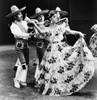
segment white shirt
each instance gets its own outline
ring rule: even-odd
[[[29,37],[30,39],[29,33],[27,33],[28,25],[27,27],[27,22],[25,21],[18,22],[16,21],[12,23],[10,27],[11,31],[11,32],[14,36],[16,38],[20,38],[28,40]],[[21,26],[23,27],[18,27]],[[19,24],[19,25],[18,26],[18,24]],[[20,26],[20,24],[21,24],[21,25]]]

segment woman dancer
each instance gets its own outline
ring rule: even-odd
[[[51,22],[50,26],[43,29],[40,29],[35,22],[36,21],[31,21],[39,32],[39,34],[43,36],[44,38],[50,42],[45,52],[41,63],[39,67],[37,84],[40,91],[42,88],[42,94],[44,95],[46,94],[55,96],[64,95],[70,95],[73,93],[78,91],[84,87],[87,82],[91,79],[94,73],[94,59],[83,38],[84,35],[81,32],[72,30],[70,29],[68,24],[65,23],[65,17],[62,21],[62,19],[60,19],[60,15],[66,15],[66,12],[61,10],[61,11],[52,10],[49,14],[49,18]],[[66,34],[78,34],[81,36],[73,46],[70,46],[65,42],[60,41],[64,38],[63,36],[64,32]],[[59,14],[56,13],[59,12]]]

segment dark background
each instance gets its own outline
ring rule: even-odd
[[[42,9],[55,9],[58,5],[62,10],[66,10],[68,12],[69,24],[71,28],[71,29],[81,31],[86,34],[85,39],[87,43],[88,44],[89,44],[89,40],[91,36],[93,33],[90,29],[92,25],[96,24],[97,22],[97,0],[0,0],[0,45],[10,44],[14,44],[14,38],[10,31],[8,24],[10,21],[11,20],[4,17],[11,12],[10,9],[10,8],[12,5],[16,5],[20,8],[23,8],[21,7],[26,6],[27,8],[23,13],[23,14],[27,13],[29,17],[30,16],[33,15],[35,11],[36,6],[37,7],[40,7]],[[71,36],[68,41],[72,43],[73,40],[74,42],[75,37]],[[30,40],[33,41],[34,41],[34,39]]]

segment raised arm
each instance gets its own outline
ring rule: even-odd
[[[35,23],[38,23],[34,21],[36,20],[32,20],[31,23],[33,23],[33,24],[40,34],[41,33],[45,33],[46,32],[42,29]]]
[[[66,29],[66,34],[71,34],[76,35],[77,34],[81,36],[82,37],[84,37],[85,33],[84,35],[82,32],[74,30],[71,30],[69,26],[67,26]]]
[[[71,34],[76,35],[77,34],[81,36],[82,37],[84,37],[85,33],[84,35],[82,32],[74,30],[71,30],[68,23],[68,18],[63,18],[64,22],[63,21],[64,32],[67,34]]]

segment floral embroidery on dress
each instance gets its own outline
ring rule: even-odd
[[[94,57],[97,57],[97,33],[94,33],[91,37],[89,43],[89,47]]]
[[[61,42],[61,41],[64,37],[63,38],[63,34],[65,31],[65,27],[67,26],[57,25],[57,28],[51,28],[49,29],[49,33],[45,33],[48,34],[50,33],[50,38],[47,34],[46,36],[50,43],[49,43],[47,48],[44,54],[42,61],[38,70],[37,84],[40,85],[38,89],[40,90],[42,85],[43,86],[44,86],[42,93],[45,94],[56,96],[63,95],[70,95],[73,93],[78,91],[84,87],[87,82],[91,79],[94,74],[94,59],[83,38],[79,38],[74,45],[75,46],[70,46],[65,42]]]

